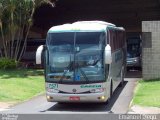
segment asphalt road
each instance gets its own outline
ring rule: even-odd
[[[128,112],[130,103],[132,99],[133,95],[133,92],[137,82],[140,78],[130,78],[127,76],[129,78],[125,78],[125,83],[122,87],[118,87],[114,93],[109,103],[107,104],[98,104],[94,103],[86,104],[85,103],[77,104],[70,103],[66,104],[61,104],[55,103],[57,102],[51,103],[46,101],[45,95],[42,95],[34,98],[30,100],[14,106],[9,109],[4,110],[6,111],[0,111],[3,113],[22,113],[20,114],[27,113],[35,113],[60,114],[74,114],[94,114],[101,113],[99,114],[117,113],[124,114]],[[134,72],[135,73],[128,73],[131,74],[138,74]]]

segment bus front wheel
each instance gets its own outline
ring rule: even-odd
[[[120,86],[121,88],[124,84],[124,67],[121,71],[121,79]]]
[[[110,98],[108,99],[111,99],[113,90],[113,84],[111,79],[110,88]]]

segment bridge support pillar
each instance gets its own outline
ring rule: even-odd
[[[155,79],[160,78],[160,21],[143,21],[142,24],[142,71],[143,79],[147,80],[151,79]]]

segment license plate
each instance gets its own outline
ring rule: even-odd
[[[72,96],[68,98],[72,101],[79,101],[80,99],[80,97],[76,96]]]

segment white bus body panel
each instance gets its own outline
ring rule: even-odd
[[[53,97],[53,99],[48,101],[53,102],[55,101],[56,103],[57,101],[59,102],[106,102],[109,97],[110,97],[109,94],[110,91],[109,90],[105,90],[109,87],[109,82],[105,82],[101,83],[95,83],[89,84],[73,85],[64,84],[52,83],[46,83],[46,95],[49,96]],[[102,92],[89,93],[85,93],[85,92],[92,91],[94,89],[104,89]],[[80,97],[80,100],[78,101],[71,101],[70,98],[71,97],[75,97],[73,96]],[[105,96],[105,100],[97,99],[102,96]],[[67,92],[65,93],[57,93],[60,91]],[[74,91],[75,89],[76,91],[76,92]]]
[[[122,50],[118,50],[112,53],[112,62],[110,68],[109,72],[110,70],[110,75],[108,75],[112,78],[113,86],[113,92],[115,90],[120,83],[121,81],[121,73],[123,66],[123,54]],[[122,57],[117,58],[116,59],[117,55],[120,56]]]

